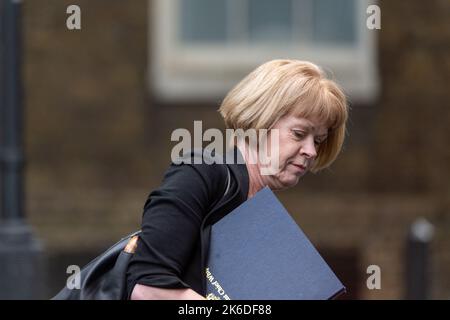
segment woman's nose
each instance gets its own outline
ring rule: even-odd
[[[301,149],[301,155],[307,158],[311,158],[314,159],[317,155],[317,153],[316,148],[314,143],[314,139],[306,139],[306,140]]]

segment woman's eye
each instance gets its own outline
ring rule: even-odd
[[[305,137],[303,136],[305,136],[303,132],[299,131],[293,131],[295,136],[295,137],[301,139]]]

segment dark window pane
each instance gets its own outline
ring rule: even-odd
[[[264,41],[273,42],[284,41],[282,42],[291,41],[292,33],[292,0],[279,0],[275,1],[271,0],[249,0],[249,33],[250,41]]]
[[[313,41],[322,42],[344,43],[347,44],[355,42],[356,38],[355,13],[355,8],[356,4],[354,0],[314,0],[313,3]]]
[[[226,0],[182,0],[180,10],[180,28],[179,33],[182,41],[189,42],[211,42],[226,41]]]

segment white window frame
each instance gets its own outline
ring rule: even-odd
[[[278,58],[291,58],[311,61],[320,65],[326,70],[332,71],[333,76],[344,89],[352,102],[361,103],[372,103],[379,93],[379,80],[377,72],[377,49],[376,45],[378,30],[369,30],[366,26],[367,15],[366,10],[369,5],[377,3],[372,0],[357,0],[356,15],[356,43],[351,46],[334,45],[304,44],[283,47],[266,44],[251,45],[245,44],[228,46],[208,44],[197,44],[188,46],[180,42],[177,35],[180,0],[149,0],[149,14],[151,22],[149,26],[149,60],[148,85],[153,95],[161,101],[172,102],[201,101],[201,100],[216,101],[223,98],[226,93],[241,79],[258,65],[266,61]]]

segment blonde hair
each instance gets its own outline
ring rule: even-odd
[[[248,130],[249,129],[271,129],[280,118],[288,114],[292,114],[299,117],[309,118],[314,117],[323,122],[328,127],[328,137],[319,147],[317,157],[311,171],[317,172],[329,166],[336,158],[341,150],[344,141],[346,130],[346,123],[348,116],[348,107],[345,95],[340,87],[333,81],[327,78],[321,68],[310,62],[305,61],[280,59],[267,62],[259,66],[235,86],[225,97],[219,109],[220,113],[224,119],[227,128]]]

